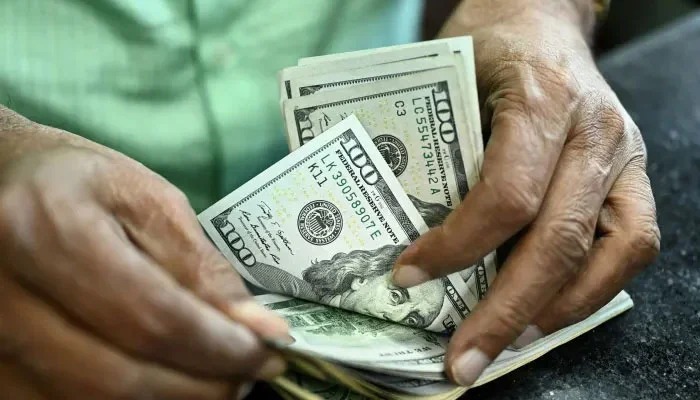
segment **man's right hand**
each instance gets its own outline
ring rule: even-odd
[[[30,122],[14,114],[8,129],[6,113],[0,116],[0,211],[0,387],[7,398],[38,399],[227,399],[242,394],[248,381],[273,377],[286,367],[280,356],[266,349],[258,337],[285,338],[288,330],[284,321],[255,303],[232,268],[205,237],[184,195],[162,178],[131,159],[76,136]]]

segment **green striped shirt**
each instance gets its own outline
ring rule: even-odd
[[[128,154],[164,176],[187,193],[195,209],[201,209],[252,177],[287,153],[278,103],[277,70],[295,64],[299,57],[414,41],[417,37],[421,0],[2,0],[0,4],[0,103],[38,122],[67,130]]]

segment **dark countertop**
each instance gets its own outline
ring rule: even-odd
[[[644,134],[649,154],[649,173],[656,198],[662,237],[662,253],[656,262],[626,287],[636,304],[632,310],[494,382],[468,392],[465,398],[478,400],[593,399],[700,399],[700,13],[604,56],[600,62],[600,68]],[[254,398],[268,398],[270,391],[259,387]]]
[[[649,163],[648,171],[655,195],[662,238],[662,253],[656,262],[626,287],[636,306],[626,313],[520,369],[481,388],[468,392],[466,398],[479,400],[590,399],[700,399],[700,14],[696,14],[673,25],[604,56],[600,61],[600,68],[644,134],[648,149]]]

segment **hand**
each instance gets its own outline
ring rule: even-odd
[[[0,387],[7,398],[38,399],[227,399],[245,390],[245,382],[276,376],[286,367],[280,356],[268,351],[257,337],[285,338],[287,330],[285,322],[254,303],[236,273],[205,237],[184,195],[164,180],[129,158],[63,132],[20,120],[21,134],[0,130],[4,146],[19,137],[59,138],[56,143],[14,158],[0,170],[0,340]]]
[[[434,228],[406,249],[394,266],[393,281],[400,286],[412,286],[471,265],[523,229],[523,234],[504,264],[488,294],[452,337],[446,360],[446,371],[455,382],[468,387],[508,344],[525,345],[549,333],[585,318],[611,300],[636,273],[653,260],[659,251],[660,236],[656,221],[655,204],[646,171],[646,150],[639,131],[597,69],[586,43],[583,21],[590,21],[592,16],[581,12],[583,2],[511,0],[503,1],[465,1],[442,32],[447,35],[470,33],[474,36],[478,79],[486,118],[492,133],[484,157],[481,182],[474,186],[461,205],[438,227]]]

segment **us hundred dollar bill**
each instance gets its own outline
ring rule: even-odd
[[[281,74],[283,87],[287,98],[313,95],[382,80],[394,80],[399,77],[404,77],[404,81],[411,80],[416,73],[451,66],[456,70],[459,89],[450,91],[460,109],[464,114],[458,133],[471,151],[461,151],[464,165],[473,165],[478,174],[483,158],[483,146],[475,69],[473,42],[471,37],[464,36],[402,45],[305,58],[300,59],[297,66],[283,70]],[[467,285],[477,297],[483,298],[496,275],[495,253],[491,253],[475,265],[461,272]],[[420,198],[409,186],[406,190],[413,200]],[[392,152],[384,151],[382,153],[392,166]],[[407,162],[419,165],[426,160],[411,158]],[[426,217],[429,227],[442,222]],[[468,180],[468,187],[472,187],[478,178],[470,176]],[[457,203],[442,201],[443,206],[453,207]],[[406,139],[410,141],[422,138],[417,135]],[[288,137],[288,142],[294,142],[294,138]],[[405,185],[406,179],[400,179],[401,183]],[[288,127],[288,132],[294,130]]]
[[[462,131],[467,126],[460,96],[456,68],[444,67],[405,76],[296,98],[285,101],[284,110],[290,146],[293,150],[311,141],[350,114],[355,114],[372,137],[375,144],[407,193],[425,204],[435,204],[447,207],[446,212],[460,202],[471,186],[478,182],[478,170],[473,158],[469,135]],[[425,221],[432,226],[442,221]]]
[[[480,136],[478,109],[476,118],[467,118],[461,94],[464,78],[460,78],[459,69],[454,66],[462,63],[471,50],[471,40],[450,40],[454,51],[445,42],[425,44],[396,51],[395,59],[404,60],[371,66],[374,55],[348,58],[365,67],[341,70],[346,58],[312,65],[325,68],[326,74],[287,73],[286,89],[294,98],[284,101],[285,120],[290,148],[294,149],[315,137],[350,113],[355,113],[373,137],[376,145],[423,217],[430,227],[440,224],[452,208],[456,206],[478,180],[479,160],[483,151]],[[491,254],[462,273],[472,293],[482,299],[496,275],[495,254]],[[467,95],[472,105],[476,107],[476,101]],[[392,51],[381,49],[385,55]],[[402,59],[411,56],[417,57],[412,59]]]
[[[455,386],[446,380],[444,373],[444,355],[421,358],[419,354],[415,354],[413,359],[386,361],[379,359],[374,362],[342,362],[344,368],[337,368],[334,363],[327,363],[321,360],[305,358],[304,354],[295,353],[288,357],[292,366],[303,365],[294,362],[299,357],[308,368],[300,370],[306,375],[294,375],[294,381],[300,390],[293,398],[311,398],[314,394],[323,398],[344,398],[351,392],[362,393],[371,398],[381,398],[403,400],[422,398],[439,399],[455,399],[462,395],[467,388]],[[529,345],[519,349],[509,348],[503,351],[482,374],[472,387],[480,386],[504,375],[538,358],[553,349],[593,329],[608,320],[624,312],[633,306],[633,302],[627,293],[623,291],[605,306],[584,320],[540,339]],[[317,378],[308,379],[308,374]],[[295,327],[290,330],[294,336]]]
[[[406,63],[417,61],[430,63],[435,59],[443,59],[449,56],[451,63],[454,55],[447,43],[436,44],[428,42],[419,45],[397,50],[393,48],[378,49],[369,56],[348,57],[333,61],[321,62],[308,65],[285,68],[279,72],[280,86],[280,93],[283,99],[287,99],[312,94],[320,90],[335,88],[365,83],[371,79],[375,80],[381,77],[385,78],[399,74],[409,74],[417,70]],[[392,69],[387,74],[372,69],[380,66]],[[427,69],[436,67],[429,64],[424,64]]]
[[[290,334],[295,341],[289,346],[295,350],[345,364],[352,363],[362,365],[393,361],[414,360],[444,355],[447,345],[447,337],[438,334],[374,318],[308,301],[274,294],[256,296],[256,301],[285,318],[290,325]]]
[[[211,239],[244,278],[251,283],[266,290],[333,306],[414,327],[440,332],[452,330],[479,300],[473,297],[458,273],[408,289],[393,286],[388,278],[394,261],[406,246],[427,230],[427,226],[356,117],[349,115],[344,120],[328,130],[326,134],[286,157],[200,214],[199,220]]]
[[[469,125],[467,127],[468,132],[474,141],[473,154],[480,170],[483,159],[483,151],[484,147],[481,128],[474,57],[473,39],[468,36],[462,36],[408,44],[372,49],[302,58],[298,60],[298,68],[307,68],[311,70],[318,68],[318,72],[326,72],[337,70],[343,65],[350,65],[354,68],[391,62],[399,64],[404,60],[421,57],[426,58],[434,55],[443,54],[443,46],[447,46],[448,50],[456,56],[455,63],[459,76],[460,86]],[[411,56],[396,57],[390,58],[392,54],[398,55],[411,54]]]
[[[448,53],[441,55],[407,60],[400,62],[381,64],[348,70],[344,70],[322,74],[313,74],[298,77],[285,83],[293,97],[306,96],[332,90],[383,80],[392,79],[438,68],[453,67],[455,63],[455,55]]]

